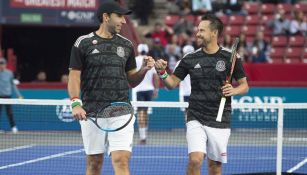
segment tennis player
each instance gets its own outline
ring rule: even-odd
[[[187,114],[187,134],[186,134],[188,146],[189,160],[187,171],[187,175],[200,175],[200,172],[204,157],[208,156],[208,174],[213,175],[217,175],[222,174],[222,163],[227,163],[227,146],[230,133],[231,96],[247,93],[249,89],[242,63],[238,56],[233,75],[239,85],[234,87],[230,84],[224,85],[227,73],[230,71],[231,64],[230,63],[231,51],[218,45],[218,37],[222,35],[223,25],[220,19],[213,15],[208,13],[203,16],[198,26],[198,30],[196,36],[199,49],[189,54],[185,55],[172,75],[168,75],[165,70],[167,62],[162,59],[157,60],[155,64],[156,69],[164,83],[169,89],[174,88],[189,74],[191,78],[191,87],[192,87]],[[217,122],[216,119],[219,106],[222,95],[228,97],[223,115],[222,122]]]
[[[132,98],[133,100],[142,101],[152,101],[152,99],[157,97],[158,96],[159,84],[159,77],[156,72],[156,71],[153,67],[152,69],[148,71],[143,80],[139,85],[132,89]],[[150,109],[146,107],[139,107],[137,110],[137,116],[138,124],[139,128],[140,144],[146,144],[148,125],[148,114]],[[141,69],[140,68],[143,63],[143,58],[148,54],[149,50],[149,48],[147,44],[139,44],[137,48],[138,54],[139,55],[135,58],[136,60],[137,70]]]
[[[131,14],[130,10],[120,7],[119,4],[113,1],[104,1],[98,9],[97,14],[100,25],[98,30],[78,38],[72,47],[69,67],[70,69],[69,76],[68,89],[69,95],[72,100],[73,106],[72,112],[75,118],[80,120],[83,141],[85,152],[87,156],[87,164],[86,175],[100,175],[103,162],[103,154],[106,152],[111,155],[113,168],[116,175],[130,175],[129,162],[131,155],[135,116],[132,122],[120,131],[114,132],[106,133],[98,129],[93,123],[86,119],[86,113],[97,112],[100,108],[113,102],[129,102],[128,91],[130,86],[134,87],[142,81],[147,71],[154,67],[154,59],[148,56],[144,57],[144,62],[140,70],[136,71],[135,53],[132,42],[119,34],[123,25],[126,23],[125,16]]]

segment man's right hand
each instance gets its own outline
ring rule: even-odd
[[[160,75],[160,72],[164,71],[166,69],[167,65],[167,61],[163,60],[164,59],[160,59],[156,61],[155,64],[155,68],[158,74],[159,73]]]
[[[88,119],[86,117],[86,111],[80,106],[76,106],[72,109],[72,113],[75,119],[78,120],[84,120]]]

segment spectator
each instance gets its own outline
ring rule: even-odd
[[[232,46],[232,40],[230,39],[232,39],[230,35],[229,34],[225,34],[223,38],[223,42],[222,46],[226,48],[231,48]]]
[[[197,15],[201,15],[207,13],[205,12],[209,12],[212,11],[212,7],[211,0],[192,0],[192,10],[193,14]]]
[[[178,39],[177,35],[173,35],[171,41],[172,42],[168,44],[165,49],[166,54],[167,54],[169,66],[170,71],[172,71],[174,68],[177,62],[182,55],[181,54],[181,47],[176,43],[178,43]]]
[[[174,33],[177,35],[181,35],[183,33],[191,34],[193,33],[194,25],[192,22],[188,20],[188,16],[186,15],[180,15],[180,17],[178,21],[174,24],[173,29]]]
[[[153,42],[152,47],[149,52],[148,54],[153,57],[156,58],[164,58],[168,59],[167,54],[166,55],[165,50],[162,44],[161,43],[159,38],[155,38],[154,40],[153,38]]]
[[[249,59],[249,45],[247,43],[246,39],[246,35],[243,33],[241,33],[239,37],[239,41],[238,50],[239,55],[243,57],[242,61],[243,61],[247,62]]]
[[[192,8],[191,9],[192,4],[191,6],[191,1],[189,0],[177,0],[176,3],[179,7],[180,8],[180,12],[186,15],[191,14],[191,10]]]
[[[134,9],[135,13],[140,20],[140,25],[148,25],[148,21],[149,17],[151,14],[154,7],[154,1],[152,0],[135,0],[135,2]]]
[[[39,71],[36,76],[36,79],[32,82],[37,83],[43,83],[47,82],[47,76],[45,71]]]
[[[6,61],[4,58],[0,58],[0,98],[12,98],[13,92],[13,90],[18,98],[23,98],[21,95],[14,82],[14,78],[13,74],[10,70],[6,69],[7,62]],[[17,133],[18,131],[18,129],[14,120],[12,106],[10,105],[4,105],[6,109],[6,113],[8,118],[12,133]],[[2,106],[1,104],[0,107],[0,113],[1,115]]]
[[[258,31],[256,35],[256,37],[253,42],[251,49],[251,54],[252,60],[250,60],[254,63],[264,63],[269,61],[268,54],[270,50],[270,46],[268,42],[264,40],[263,33],[262,31]]]
[[[171,38],[171,42],[167,45],[166,44],[165,52],[166,50],[166,54],[168,54],[168,50],[170,50],[167,48],[172,46],[175,47],[175,52],[177,56],[178,54],[181,58],[182,54],[181,56],[181,48],[179,44],[178,46],[178,37],[177,35],[173,35]]]
[[[177,0],[167,0],[166,7],[167,10],[168,8],[168,14],[172,14],[177,15],[180,13],[180,7],[177,2]]]
[[[271,21],[269,21],[268,25],[272,30],[273,28],[273,35],[285,35],[289,33],[289,28],[290,22],[289,20],[285,18],[285,11],[282,9],[278,9],[275,15],[275,18]]]
[[[167,52],[166,50],[168,61],[167,59],[168,63],[168,67],[170,72],[174,72],[173,71],[175,68],[176,64],[179,60],[180,56],[181,56],[179,52],[178,54],[176,51],[176,46],[174,45],[169,45],[169,47],[167,47]]]
[[[293,35],[301,35],[306,36],[307,34],[307,18],[302,11],[295,11],[294,14],[294,19],[291,21],[290,26],[290,34]]]
[[[172,28],[171,28],[167,26],[163,26],[162,23],[158,22],[156,23],[155,23],[153,32],[146,34],[145,37],[146,37],[150,36],[152,39],[156,39],[158,38],[160,43],[161,43],[164,48],[168,43],[168,37],[172,35],[173,33],[173,32]]]
[[[152,99],[157,97],[158,96],[159,84],[159,77],[156,72],[154,68],[151,68],[146,74],[143,80],[139,85],[132,89],[132,92],[133,100],[142,101],[152,101]],[[137,110],[137,116],[139,129],[140,143],[141,144],[146,144],[147,135],[148,123],[148,114],[150,109],[145,107],[139,107]],[[137,67],[137,72],[141,67],[143,63],[143,58],[148,54],[149,50],[148,45],[146,44],[139,44],[137,48],[138,54],[139,55],[135,58]]]
[[[61,77],[61,83],[63,83],[67,84],[68,82],[68,75],[67,74],[63,74]]]

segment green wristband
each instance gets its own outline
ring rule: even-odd
[[[71,107],[73,108],[77,106],[82,106],[82,101],[79,99],[75,99],[71,100]]]

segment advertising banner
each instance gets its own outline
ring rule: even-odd
[[[0,22],[1,24],[36,25],[63,26],[93,26],[97,24],[95,13],[100,3],[104,0],[6,0],[4,1],[0,1]]]

